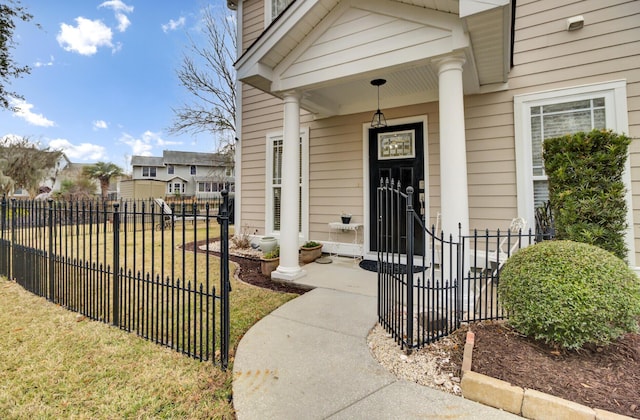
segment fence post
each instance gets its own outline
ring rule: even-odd
[[[112,285],[113,289],[112,296],[113,321],[112,322],[113,326],[119,326],[120,299],[119,296],[119,276],[120,242],[119,238],[120,222],[119,203],[114,203],[113,208],[113,270]]]
[[[230,325],[229,312],[229,294],[230,290],[229,273],[229,240],[228,236],[229,228],[229,223],[228,192],[225,188],[221,193],[223,200],[217,220],[221,227],[221,241],[220,248],[221,258],[220,256],[221,266],[220,272],[221,274],[220,283],[222,305],[221,310],[221,365],[224,371],[228,365]]]
[[[1,226],[0,228],[3,241],[5,241],[2,245],[2,254],[3,274],[6,274],[8,278],[11,278],[10,252],[10,248],[6,242],[8,238],[8,233],[6,232],[7,226],[7,203],[6,196],[7,195],[3,194],[1,205]]]
[[[464,308],[463,306],[464,302],[463,296],[464,290],[464,264],[464,239],[462,236],[462,224],[458,222],[458,242],[456,252],[456,279],[454,280],[456,283],[456,300],[455,304],[457,307],[454,312],[456,317],[455,322],[455,329],[459,328],[463,314]],[[472,278],[468,279],[467,286],[470,292],[471,287],[470,283]],[[475,313],[475,295],[474,297],[473,313]]]
[[[5,242],[6,238],[7,218],[7,196],[4,194],[2,194],[2,202],[0,205],[2,207],[0,217],[3,217],[0,221],[1,226],[0,227],[3,241],[2,246],[2,273],[8,275],[10,279],[11,277],[9,270],[9,257],[8,259],[9,252],[9,248]]]
[[[412,186],[408,186],[406,190],[407,194],[406,223],[407,251],[406,249],[407,291],[407,320],[407,340],[408,346],[407,350],[409,351],[413,345],[413,314],[414,310],[413,305],[413,282],[414,278],[413,273],[414,237],[414,219],[413,196],[414,190]]]
[[[54,279],[55,277],[55,267],[54,244],[54,239],[53,220],[54,222],[53,199],[48,199],[48,221],[49,256],[48,260],[49,266],[48,279],[49,287],[48,300],[52,302],[54,301],[55,289]]]

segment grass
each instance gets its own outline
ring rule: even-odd
[[[0,417],[4,419],[43,418],[234,418],[234,412],[230,401],[232,365],[225,373],[209,362],[199,362],[178,353],[102,323],[90,321],[25,291],[15,283],[4,279],[0,279],[0,383]],[[231,306],[231,364],[238,343],[243,334],[258,320],[295,296],[256,288],[232,279]],[[197,257],[196,269],[199,283],[205,259],[200,253]],[[186,252],[184,264],[193,271],[193,256]],[[203,239],[202,227],[196,227],[196,238]],[[219,259],[211,257],[210,266],[219,266]],[[218,284],[217,267],[210,280]],[[160,259],[163,252],[155,253],[154,259]],[[162,266],[161,261],[153,261],[155,267]],[[194,238],[187,234],[184,239],[188,242]],[[151,246],[155,241],[145,241],[145,246]],[[152,261],[146,260],[145,265],[150,267]],[[182,257],[177,261],[182,264]]]

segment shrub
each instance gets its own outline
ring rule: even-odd
[[[555,221],[556,238],[582,242],[596,245],[613,253],[620,258],[626,259],[627,247],[624,239],[627,226],[627,211],[625,197],[626,189],[622,178],[627,157],[627,150],[631,140],[627,137],[605,130],[594,130],[588,133],[583,132],[544,140],[543,155],[545,168],[549,181],[549,194]]]
[[[508,259],[501,272],[498,290],[502,304],[509,314],[509,323],[518,331],[528,336],[565,348],[574,349],[582,347],[585,343],[606,344],[628,332],[637,331],[640,314],[640,281],[634,272],[623,261],[612,254],[596,246],[569,241],[545,241],[521,250]]]

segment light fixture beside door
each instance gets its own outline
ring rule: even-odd
[[[371,128],[377,128],[386,127],[387,123],[383,113],[381,112],[380,107],[380,97],[379,93],[380,91],[380,87],[386,83],[386,79],[375,79],[370,82],[372,85],[377,87],[377,110],[374,114],[371,123]]]

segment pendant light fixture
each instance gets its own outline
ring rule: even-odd
[[[380,107],[379,92],[380,87],[386,83],[386,79],[375,79],[370,82],[372,85],[377,87],[378,100],[377,103],[378,105],[377,110],[374,114],[371,123],[371,128],[377,128],[386,127],[387,123],[383,113],[380,111]]]

